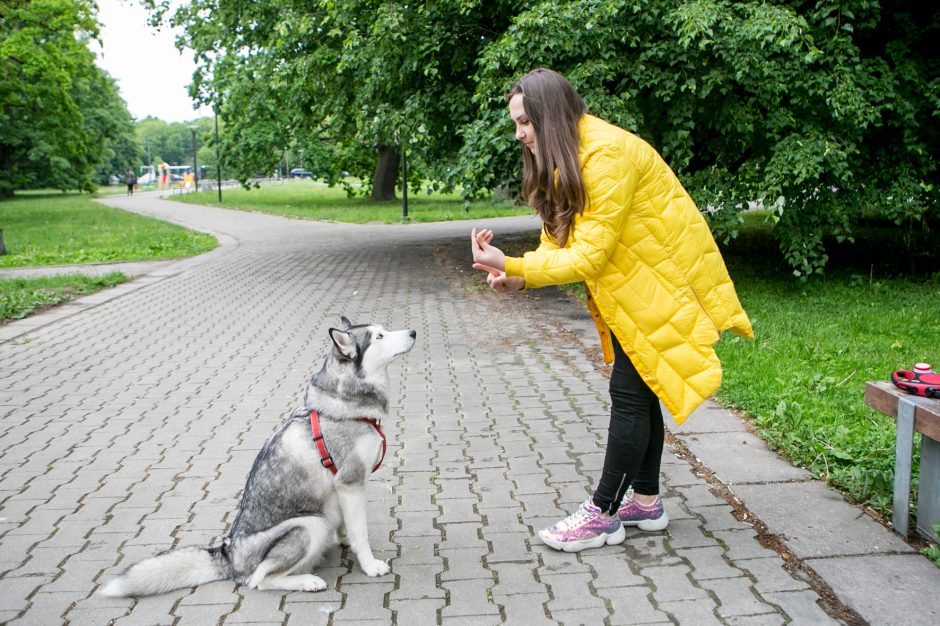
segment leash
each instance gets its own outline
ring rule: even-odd
[[[940,399],[940,374],[932,373],[922,373],[909,370],[897,370],[892,373],[891,378],[894,385],[903,390],[919,396],[931,398]]]
[[[310,414],[311,428],[314,441],[321,459],[321,464],[335,475],[338,470],[328,450],[320,427],[319,414],[315,409],[311,409]],[[384,460],[387,448],[386,437],[379,421],[374,418],[359,418],[357,421],[369,424],[374,428],[381,438],[382,442],[382,452],[380,457],[373,469],[372,473],[378,470]]]

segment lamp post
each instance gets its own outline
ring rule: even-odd
[[[402,222],[409,222],[408,210],[407,185],[407,154],[404,143],[402,143],[401,150],[401,156],[402,194]]]
[[[189,126],[192,136],[193,164],[193,177],[194,187],[195,191],[198,191],[198,176],[196,144],[196,132],[199,126],[193,125]]]
[[[221,205],[222,200],[222,188],[221,165],[220,150],[218,124],[218,111],[216,107],[214,112],[215,124],[215,139],[217,163],[217,178],[218,200]]]

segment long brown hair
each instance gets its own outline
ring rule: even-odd
[[[522,193],[528,204],[533,207],[542,220],[547,232],[559,246],[565,246],[574,215],[583,213],[587,200],[578,156],[579,142],[578,122],[587,111],[586,104],[570,83],[561,75],[549,69],[539,68],[526,74],[515,82],[506,96],[507,103],[514,95],[522,94],[524,110],[532,124],[536,137],[536,155],[523,147],[523,170]]]

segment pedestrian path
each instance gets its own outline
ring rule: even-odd
[[[590,492],[602,466],[607,424],[607,378],[592,356],[596,343],[587,313],[548,290],[511,298],[492,294],[469,269],[468,223],[363,226],[317,223],[182,204],[143,194],[104,202],[213,233],[224,243],[210,254],[162,266],[69,312],[0,337],[0,623],[25,624],[491,624],[935,624],[940,622],[940,571],[898,537],[772,453],[731,414],[709,402],[674,433],[664,455],[664,499],[673,523],[661,534],[629,530],[624,544],[576,554],[558,553],[539,543],[533,532],[572,511]],[[231,522],[254,455],[290,409],[297,405],[307,376],[320,367],[329,329],[340,317],[417,330],[417,346],[389,371],[395,394],[386,431],[389,447],[385,463],[369,483],[369,533],[377,557],[390,560],[392,575],[366,578],[343,550],[333,550],[318,571],[330,586],[322,593],[256,592],[223,581],[138,600],[101,598],[92,594],[102,582],[134,561],[175,546],[216,544]],[[532,217],[485,220],[501,237],[538,228]]]

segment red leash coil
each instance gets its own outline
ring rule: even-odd
[[[932,373],[920,373],[909,370],[895,370],[890,377],[895,386],[909,393],[924,397],[940,399],[940,374]]]

